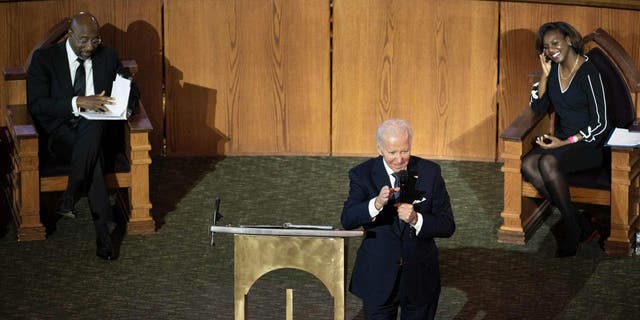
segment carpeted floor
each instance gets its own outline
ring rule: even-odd
[[[46,241],[16,242],[15,231],[4,211],[0,224],[0,319],[233,319],[233,236],[218,234],[214,248],[209,246],[208,231],[214,197],[221,197],[222,224],[277,224],[285,222],[339,226],[340,211],[348,189],[347,170],[364,159],[358,158],[305,157],[231,157],[222,159],[202,158],[167,159],[154,157],[151,169],[151,197],[158,232],[148,236],[125,235],[121,245],[119,261],[108,263],[95,258],[94,232],[85,198],[77,204],[79,219],[55,219],[49,215],[45,216],[53,231]],[[605,257],[595,243],[582,248],[576,257],[561,259],[553,258],[555,243],[548,227],[558,215],[553,214],[526,246],[497,243],[496,236],[502,205],[502,177],[499,163],[437,161],[441,164],[454,209],[458,229],[451,239],[439,239],[443,287],[437,319],[632,319],[640,316],[640,257]],[[300,270],[286,269],[268,273],[251,288],[248,301],[250,319],[285,319],[285,288],[294,288],[294,319],[332,319],[332,299],[319,280]],[[360,300],[348,293],[346,319],[362,319]],[[348,244],[350,266],[359,243],[357,239]]]

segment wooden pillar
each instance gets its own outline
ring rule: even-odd
[[[18,140],[12,136],[14,142],[13,149],[13,166],[14,170],[12,176],[13,197],[16,200],[13,212],[17,230],[18,241],[42,240],[45,239],[46,233],[40,218],[40,187],[39,170],[38,147],[38,135]]]
[[[129,144],[128,156],[131,160],[131,186],[128,191],[130,216],[127,230],[131,234],[149,234],[155,232],[155,224],[150,214],[152,206],[149,197],[149,167],[151,160],[149,153],[151,149],[151,145],[149,144],[148,131],[142,131],[138,132],[131,132],[131,135],[125,135],[130,138]]]
[[[611,198],[611,233],[604,245],[607,254],[616,255],[631,255],[634,242],[633,238],[638,229],[639,201],[640,194],[639,189],[640,155],[640,150],[636,149],[624,149],[612,148]]]
[[[503,222],[498,231],[498,241],[508,243],[524,244],[542,223],[549,207],[549,202],[539,199],[523,196],[523,190],[526,186],[523,180],[521,169],[522,161],[520,156],[524,153],[522,141],[514,141],[504,140],[502,158],[504,159],[504,163],[501,169],[504,179],[504,207],[501,215]]]

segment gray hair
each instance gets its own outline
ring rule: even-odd
[[[378,146],[382,146],[384,137],[390,134],[394,135],[398,135],[404,133],[408,135],[409,144],[411,144],[413,135],[411,127],[407,121],[402,119],[388,119],[380,124],[377,130],[376,137],[376,141]]]

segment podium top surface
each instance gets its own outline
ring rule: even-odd
[[[211,226],[210,231],[214,233],[230,233],[234,234],[257,235],[291,236],[325,237],[340,237],[344,238],[351,237],[360,237],[364,235],[364,230],[335,230],[315,229],[293,228],[278,228],[256,227]]]

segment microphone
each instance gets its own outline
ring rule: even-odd
[[[220,198],[216,197],[214,201],[213,211],[212,218],[212,226],[216,226],[217,222],[222,219],[223,215],[219,212],[220,204]],[[214,232],[210,231],[209,230],[210,242],[210,246],[214,246],[215,245],[214,240]]]
[[[397,173],[399,182],[400,192],[398,199],[399,202],[405,203],[409,203],[408,194],[408,185],[409,175],[407,170],[402,170]]]

